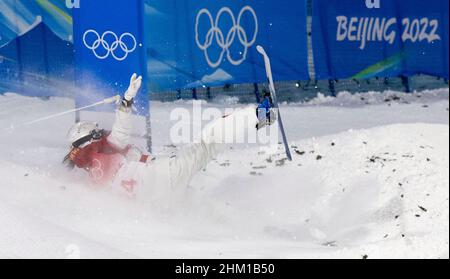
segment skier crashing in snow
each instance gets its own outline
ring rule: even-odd
[[[132,130],[132,110],[133,102],[142,84],[142,77],[134,74],[131,78],[129,87],[117,107],[115,122],[110,132],[99,128],[98,124],[93,122],[80,122],[74,125],[69,131],[68,136],[71,143],[71,149],[63,162],[72,169],[76,167],[87,171],[95,185],[111,185],[115,192],[124,192],[129,195],[137,197],[151,197],[156,198],[179,189],[184,189],[195,174],[202,169],[216,156],[224,149],[223,138],[224,131],[236,133],[244,133],[245,126],[238,131],[229,128],[234,127],[237,119],[247,119],[249,124],[245,127],[255,127],[259,129],[274,122],[276,117],[272,107],[270,95],[266,93],[264,100],[257,108],[251,107],[236,112],[228,116],[215,120],[203,130],[200,143],[193,143],[182,149],[176,156],[168,157],[152,158],[129,143]]]

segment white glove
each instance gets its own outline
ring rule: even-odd
[[[142,83],[142,76],[140,76],[138,77],[136,73],[134,73],[131,78],[129,87],[124,96],[124,99],[128,102],[132,102],[132,101],[136,96],[138,92],[141,87]]]

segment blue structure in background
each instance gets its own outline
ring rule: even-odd
[[[31,1],[3,0],[0,3],[0,89],[17,92],[28,95],[39,96],[70,95],[69,88],[73,85],[74,77],[74,61],[72,39],[72,19],[70,11],[61,1],[45,1],[41,0]]]
[[[73,45],[69,42],[62,40],[57,36],[42,22],[38,20],[34,26],[25,34],[17,37],[5,45],[0,50],[0,56],[2,60],[0,64],[0,87],[7,88],[12,91],[33,96],[45,96],[70,95],[63,89],[73,85],[74,75],[74,66]]]
[[[124,91],[133,72],[149,76],[147,83],[151,92],[207,87],[207,94],[212,94],[209,87],[243,83],[255,84],[266,80],[262,59],[255,49],[258,44],[263,45],[271,58],[275,78],[279,81],[296,80],[309,80],[306,3],[312,3],[312,52],[314,56],[315,76],[317,80],[330,79],[330,89],[334,88],[334,79],[369,79],[375,77],[402,77],[406,83],[408,76],[422,73],[448,79],[449,25],[449,0],[297,0],[284,4],[274,0],[134,0],[80,0],[80,8],[69,9],[65,0],[0,0],[0,91],[13,91],[32,96],[75,96],[79,106]],[[141,114],[148,114],[148,94],[141,94],[137,106]]]
[[[379,0],[364,1],[344,0],[313,0],[313,19],[312,32],[316,77],[320,79],[343,79],[347,78],[366,79],[374,77],[411,76],[417,74],[426,74],[439,77],[448,78],[449,26],[449,18],[448,14],[449,4],[448,0]]]
[[[144,0],[126,1],[115,1],[113,5],[110,0],[97,0],[95,1],[81,1],[81,7],[73,10],[76,78],[76,86],[81,89],[76,97],[77,105],[82,106],[95,102],[103,98],[124,93],[128,87],[130,77],[135,72],[143,77],[143,84],[147,84],[146,63],[146,48],[144,30]],[[144,85],[142,91],[134,102],[139,114],[144,115],[149,115],[149,99]],[[98,13],[103,10],[108,12]]]
[[[249,83],[267,81],[262,58],[256,50],[257,45],[263,45],[272,59],[274,77],[278,80],[286,80],[309,79],[307,63],[308,58],[306,28],[306,0],[290,1],[288,5],[274,0],[245,1],[239,0],[222,1],[212,0],[147,0],[146,5],[146,26],[148,26],[148,66],[151,89],[156,91],[228,84]]]
[[[72,42],[72,24],[73,26],[71,11],[66,5],[66,0],[0,0],[0,47],[11,41],[17,37],[26,33],[30,30],[30,26],[33,26],[38,17],[56,35],[63,40]]]

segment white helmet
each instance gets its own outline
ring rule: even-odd
[[[80,122],[75,124],[69,131],[67,135],[69,142],[71,142],[73,147],[79,147],[83,144],[92,140],[93,139],[99,139],[103,135],[103,131],[99,129],[99,127],[98,123],[83,121],[85,122]]]

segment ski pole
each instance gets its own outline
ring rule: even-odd
[[[57,117],[83,110],[94,107],[104,104],[109,104],[120,101],[120,97],[121,96],[117,95],[116,96],[108,98],[105,99],[99,102],[86,106],[79,108],[74,109],[59,113],[48,116],[41,118],[28,122],[21,124],[24,126],[33,124],[47,120]]]
[[[96,103],[79,108],[74,109],[51,115],[37,119],[33,120],[34,121],[25,122],[16,126],[13,125],[9,128],[3,130],[13,130],[17,127],[32,125],[33,124],[44,121],[61,116],[79,111],[86,110],[86,109],[94,107],[105,104],[109,104],[116,103],[120,101],[120,95],[115,95],[117,96],[110,97]]]

